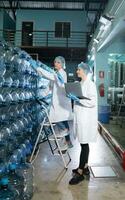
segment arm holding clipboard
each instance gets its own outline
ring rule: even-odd
[[[89,98],[83,97],[85,98],[79,99],[79,104],[83,106],[88,108],[92,108],[96,106],[97,98],[97,93],[95,84],[92,82],[91,81],[91,85],[88,86],[87,95]]]
[[[68,83],[68,85],[65,85],[65,89],[68,97],[75,101],[80,105],[84,106],[85,107],[90,107],[90,108],[95,106],[96,104],[97,98],[97,94],[95,84],[92,82],[91,86],[88,85],[87,91],[87,95],[88,97],[83,96],[82,91],[81,84],[79,82],[75,82],[73,83]]]

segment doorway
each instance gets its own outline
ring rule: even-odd
[[[33,22],[22,22],[22,46],[32,46],[33,44]]]

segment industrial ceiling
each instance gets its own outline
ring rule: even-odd
[[[100,17],[102,12],[104,11],[105,7],[108,2],[108,0],[53,0],[55,1],[47,0],[25,0],[3,0],[5,1],[0,1],[0,8],[3,8],[7,10],[12,13],[14,19],[16,20],[16,13],[17,9],[38,9],[43,10],[41,9],[52,10],[81,10],[86,11],[88,19],[88,25],[90,28],[90,33],[92,33],[94,32],[96,28]]]
[[[26,0],[3,0],[5,1],[0,1],[0,8],[11,8],[9,7],[15,8],[32,9],[73,9],[80,10],[93,11],[97,11],[104,8],[102,7],[109,1],[107,0],[57,0],[53,1],[49,0]]]

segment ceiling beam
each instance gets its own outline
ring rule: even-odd
[[[30,2],[59,2],[57,3],[62,2],[66,2],[79,3],[83,3],[87,2],[92,3],[106,3],[109,1],[107,0],[53,0],[55,1],[47,0],[9,0],[10,1],[11,1],[15,2],[13,1],[18,2],[16,1],[24,2],[28,1],[28,2],[32,1]],[[7,0],[3,0],[5,1],[3,2],[9,1]]]
[[[11,0],[7,1],[9,2],[10,8],[10,9],[12,12],[14,20],[16,20],[15,10],[13,6],[13,1]],[[14,1],[14,3],[15,3],[15,2]]]
[[[70,8],[72,9],[68,8],[58,8],[60,7],[56,8],[55,7],[53,8],[46,8],[38,7],[40,8],[32,7],[23,7],[21,6],[18,8],[22,9],[27,10],[25,9],[30,10],[72,10],[81,11],[84,9],[82,8]],[[104,10],[100,9],[93,9],[89,8],[88,11],[89,12],[98,12],[99,10],[102,11]],[[11,8],[7,6],[7,7],[0,6],[0,9],[4,8],[5,9],[9,9]]]
[[[89,1],[86,0],[85,3],[85,9],[87,12],[88,14],[89,8]]]

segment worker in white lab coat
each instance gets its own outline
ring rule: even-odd
[[[97,137],[97,93],[95,84],[89,77],[89,75],[90,69],[88,65],[82,62],[78,65],[77,72],[77,76],[82,79],[81,80],[81,85],[83,96],[89,98],[87,99],[80,99],[75,96],[71,94],[68,96],[75,102],[74,107],[74,132],[78,138],[78,140],[81,146],[81,152],[80,156],[79,165],[77,169],[73,169],[72,171],[74,175],[72,179],[69,182],[69,184],[74,185],[72,184],[77,184],[83,180],[84,179],[84,175],[89,175],[88,161],[89,153],[89,143],[91,142],[95,142]]]
[[[64,69],[65,67],[65,59],[61,56],[57,56],[54,61],[54,67],[56,71],[48,70],[50,68],[47,68],[47,70],[41,67],[37,67],[37,69],[36,69],[39,74],[45,77],[50,80],[53,86],[52,103],[51,107],[50,108],[50,114],[49,114],[51,122],[57,123],[60,128],[63,129],[63,133],[61,133],[65,135],[66,142],[71,149],[72,145],[69,134],[69,128],[68,121],[73,119],[72,109],[71,104],[71,100],[67,97],[66,96],[64,85],[67,81],[67,75]]]

